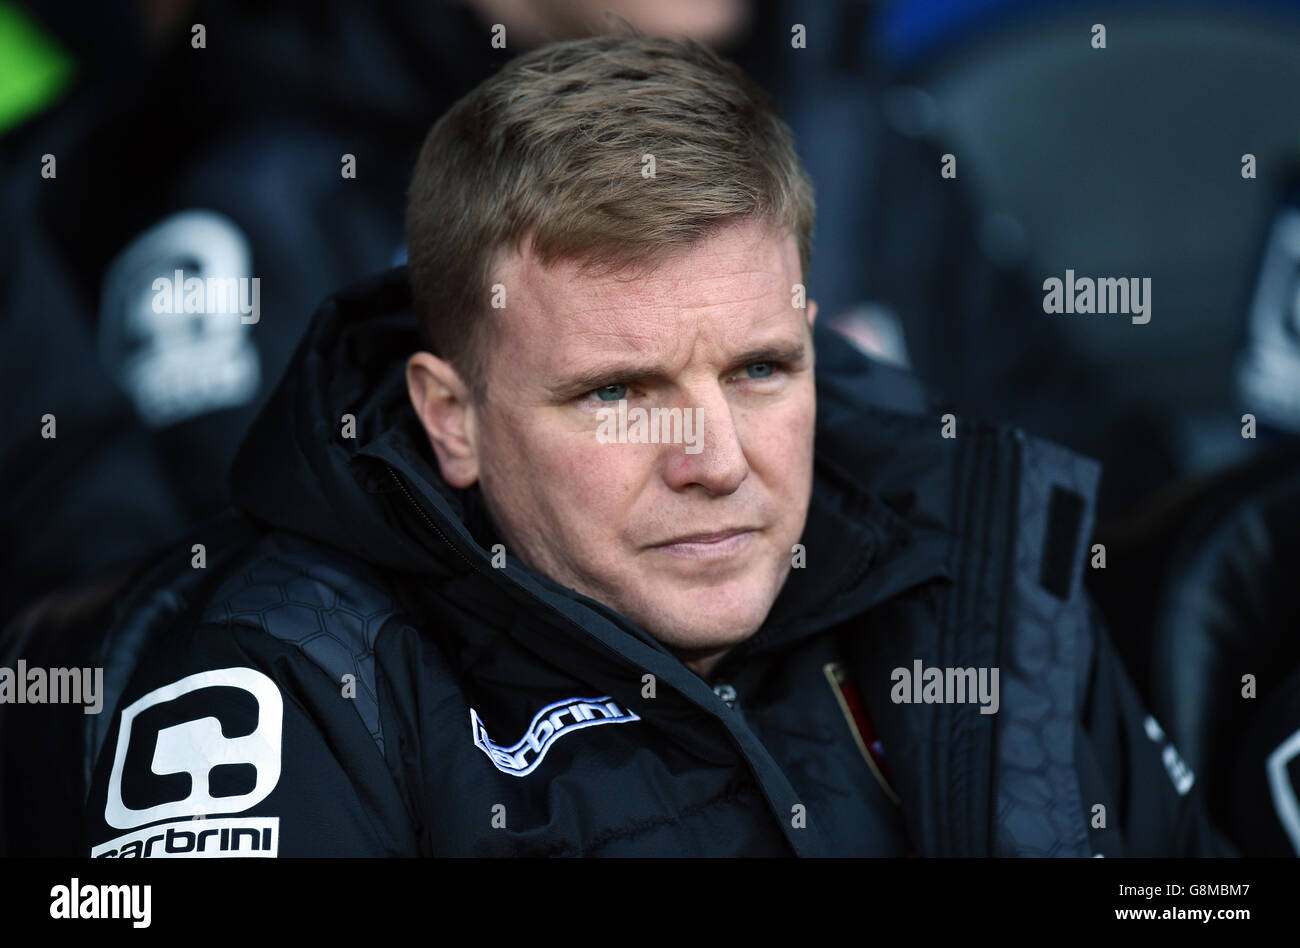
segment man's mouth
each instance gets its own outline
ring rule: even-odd
[[[757,528],[743,527],[723,531],[685,535],[662,543],[653,545],[651,549],[679,557],[706,559],[724,558],[735,554],[746,548],[759,532]]]

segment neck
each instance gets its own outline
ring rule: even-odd
[[[684,665],[707,682],[709,682],[716,667],[731,649],[725,648],[694,657],[682,659]]]

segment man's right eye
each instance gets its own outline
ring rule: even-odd
[[[593,395],[599,400],[609,402],[615,402],[627,398],[627,384],[617,383],[595,389],[589,394]]]

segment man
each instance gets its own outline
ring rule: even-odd
[[[105,667],[105,711],[85,729],[84,761],[90,777],[82,852],[104,857],[203,855],[1200,855],[1232,852],[1205,819],[1193,779],[1141,706],[1080,589],[1097,465],[1017,432],[908,410],[894,374],[815,329],[816,306],[804,293],[814,203],[785,126],[745,76],[696,42],[604,37],[553,44],[518,58],[456,105],[430,132],[414,173],[407,213],[410,266],[334,296],[321,310],[236,461],[231,484],[244,517],[198,536],[126,592],[95,660]]]

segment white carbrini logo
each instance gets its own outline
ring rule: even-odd
[[[471,707],[471,728],[475,745],[484,751],[497,769],[512,776],[522,777],[532,772],[541,762],[548,750],[560,736],[585,728],[603,724],[630,723],[641,720],[638,715],[622,708],[608,696],[592,698],[569,698],[547,705],[534,716],[524,736],[514,745],[507,747],[492,741],[476,711]]]

